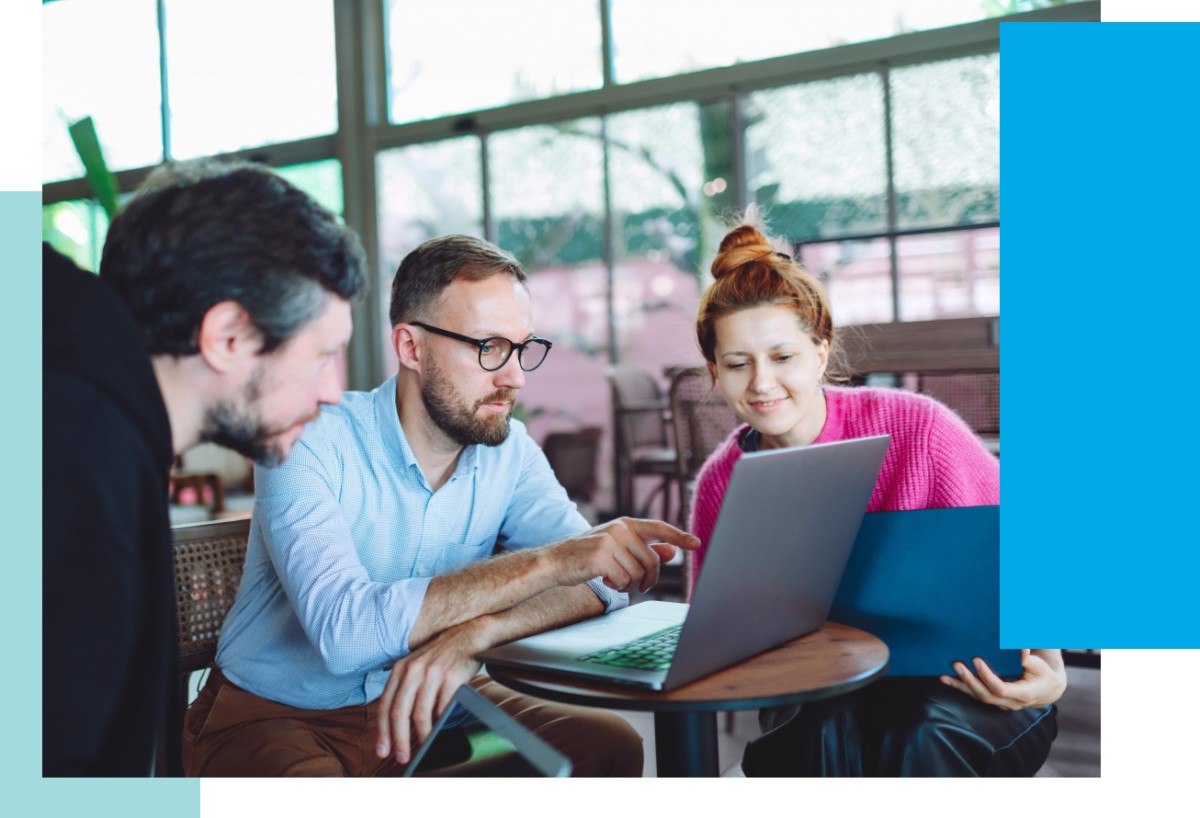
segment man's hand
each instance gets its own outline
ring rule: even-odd
[[[383,692],[377,702],[378,734],[376,753],[379,758],[385,758],[393,751],[397,763],[407,764],[413,751],[431,733],[434,720],[446,709],[458,688],[476,675],[482,666],[473,656],[488,646],[482,627],[483,620],[472,620],[443,632],[394,664]]]
[[[546,547],[545,551],[555,563],[559,585],[575,585],[600,576],[608,587],[621,592],[636,589],[643,592],[654,586],[658,580],[660,563],[670,560],[675,555],[675,547],[693,551],[699,547],[699,539],[662,521],[630,518],[618,518],[595,528]]]
[[[982,702],[1013,711],[1027,708],[1044,706],[1057,701],[1065,690],[1067,682],[1065,667],[1061,650],[1033,650],[1023,649],[1022,654],[1023,675],[1020,679],[1010,682],[1005,681],[996,675],[982,659],[976,658],[974,662],[978,677],[961,662],[955,663],[953,667],[959,678],[946,675],[940,677],[942,682],[963,692]]]

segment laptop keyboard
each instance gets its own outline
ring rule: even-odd
[[[578,660],[604,665],[651,670],[659,670],[668,668],[676,649],[682,625],[676,625],[630,642],[603,649],[578,657]]]

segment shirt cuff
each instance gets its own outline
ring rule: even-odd
[[[605,614],[627,607],[630,602],[627,594],[615,591],[604,584],[600,576],[586,583],[605,606]]]
[[[401,658],[410,654],[409,638],[421,611],[426,593],[432,577],[414,577],[394,584],[385,593],[385,599],[381,601],[381,614],[378,621],[380,643],[385,653],[395,659]]]

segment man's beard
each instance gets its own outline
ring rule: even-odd
[[[252,460],[260,466],[271,467],[280,465],[286,457],[286,453],[277,442],[270,440],[279,432],[268,427],[262,419],[254,410],[261,393],[261,368],[252,375],[243,393],[243,409],[238,409],[231,400],[221,400],[207,409],[200,437],[201,441],[214,443],[233,450]]]
[[[421,391],[421,396],[427,412],[437,427],[452,440],[462,446],[476,445],[497,446],[503,443],[509,434],[511,409],[506,413],[501,414],[491,413],[491,417],[481,418],[477,414],[479,408],[487,404],[505,401],[514,403],[515,391],[510,389],[497,390],[477,402],[471,407],[466,406],[450,382],[431,357],[428,361],[428,379]]]

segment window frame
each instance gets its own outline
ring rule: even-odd
[[[1099,22],[1100,2],[1089,0],[933,30],[625,84],[613,83],[613,44],[608,0],[597,0],[601,23],[603,88],[412,123],[393,124],[388,121],[386,20],[384,0],[329,0],[333,4],[337,60],[338,128],[337,133],[222,154],[279,167],[336,158],[342,164],[344,220],[359,233],[373,267],[378,265],[376,153],[383,150],[469,135],[480,137],[485,238],[497,234],[490,202],[487,141],[492,133],[530,125],[549,124],[610,114],[681,102],[705,103],[723,98],[732,100],[728,126],[735,145],[735,177],[730,186],[732,205],[742,211],[751,202],[745,172],[743,105],[746,93],[867,72],[885,73],[897,67],[999,52],[1001,22]],[[372,388],[386,376],[383,351],[377,340],[383,330],[381,316],[388,288],[377,285],[355,313],[356,330],[349,356],[349,386],[353,389]],[[896,228],[894,172],[888,155],[888,230],[859,235],[825,236],[812,241],[888,238],[891,248],[894,316],[900,316],[896,239],[904,236],[999,226],[999,221],[905,229]],[[169,82],[163,25],[165,0],[158,0],[164,153],[170,159]],[[76,178],[43,185],[43,205],[91,198],[85,178]],[[154,168],[144,166],[115,173],[121,190],[134,190]],[[609,228],[604,255],[611,287],[614,262]],[[606,180],[604,196],[605,218],[611,229],[612,201]],[[891,112],[887,101],[884,118],[890,147]],[[615,363],[619,343],[608,344],[610,359]],[[803,242],[798,242],[795,255],[802,253]],[[609,326],[613,325],[610,291]]]

